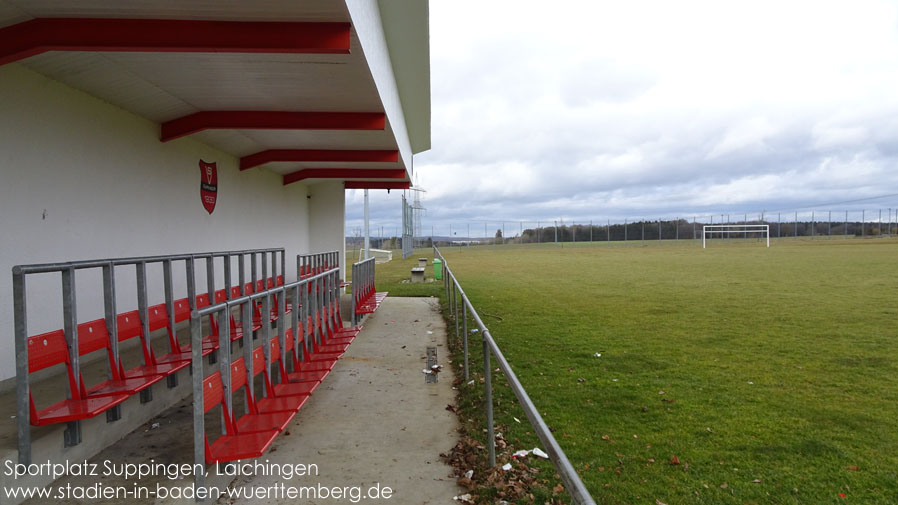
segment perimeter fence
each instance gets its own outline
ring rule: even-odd
[[[415,247],[496,245],[501,244],[549,244],[619,242],[624,243],[657,243],[690,241],[701,247],[702,227],[708,225],[768,225],[770,240],[799,239],[812,239],[886,238],[898,235],[898,207],[844,211],[799,211],[786,213],[736,214],[710,214],[680,217],[605,219],[590,220],[585,222],[509,220],[482,220],[431,224],[428,235],[415,237]],[[714,240],[764,240],[755,234],[747,232],[743,234],[709,233],[708,238]],[[381,237],[380,242],[389,244],[391,238]]]

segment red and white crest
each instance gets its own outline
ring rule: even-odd
[[[201,176],[201,183],[200,192],[203,205],[209,214],[213,213],[217,200],[217,191],[218,187],[217,180],[217,167],[216,163],[208,163],[200,160],[199,165]]]

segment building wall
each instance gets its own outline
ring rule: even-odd
[[[341,237],[344,206],[342,189],[320,187],[321,197],[306,199],[308,188],[302,184],[282,185],[281,176],[261,168],[240,173],[237,159],[188,138],[161,144],[158,125],[15,64],[0,67],[0,237],[0,382],[15,376],[11,274],[13,265],[91,259],[273,247],[287,247],[287,281],[295,278],[295,254],[331,248],[336,234]],[[59,273],[28,276],[29,335],[62,328],[62,305]],[[76,275],[78,318],[80,322],[102,317],[101,272],[83,270]],[[218,164],[219,188],[217,206],[210,216],[199,199],[199,159]],[[134,267],[116,268],[118,312],[136,308]],[[163,302],[161,267],[148,268],[149,304]],[[175,266],[175,297],[187,296],[183,264]],[[309,229],[310,204],[315,214],[330,221]],[[204,265],[198,265],[197,290],[205,291]],[[221,287],[223,263],[217,262],[216,287]],[[329,230],[323,243],[309,235]]]
[[[344,259],[346,255],[345,238],[345,190],[342,182],[330,182],[309,185],[310,247],[312,251],[340,251],[341,279],[346,279],[346,267]]]

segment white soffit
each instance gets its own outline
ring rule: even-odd
[[[338,112],[385,112],[372,75],[372,71],[353,28],[349,55],[294,54],[67,52],[48,52],[23,60],[19,64],[155,122],[160,123],[203,110],[252,110]],[[38,17],[86,17],[149,19],[196,19],[226,21],[302,21],[351,22],[345,2],[329,0],[190,0],[152,0],[137,2],[114,0],[0,0],[0,28]],[[243,156],[268,149],[397,149],[399,144],[389,120],[384,131],[326,130],[207,130],[191,136],[234,156]],[[343,168],[369,168],[371,163],[343,163]],[[400,161],[391,167],[407,168],[401,156]],[[429,146],[429,97],[428,93],[428,142]]]

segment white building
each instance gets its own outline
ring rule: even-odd
[[[149,255],[285,247],[288,281],[295,277],[292,260],[297,253],[338,250],[344,253],[344,188],[407,188],[412,177],[412,155],[430,148],[430,100],[428,3],[420,0],[262,0],[258,1],[152,0],[128,3],[117,0],[0,0],[0,235],[0,389],[9,391],[15,382],[11,270],[13,265]],[[29,335],[62,327],[59,275],[28,280]],[[78,274],[78,321],[104,316],[98,277]],[[217,179],[214,211],[208,212],[201,197],[201,162],[216,164]],[[134,308],[135,298],[122,273],[118,310]],[[150,298],[158,300],[161,279],[150,275]]]

